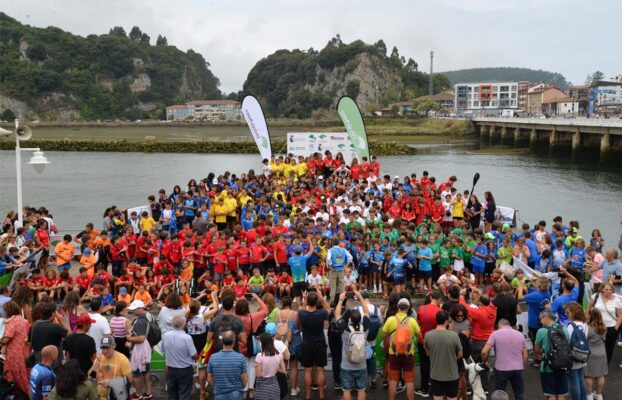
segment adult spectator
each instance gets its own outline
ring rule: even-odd
[[[524,384],[523,375],[524,365],[527,361],[528,357],[528,353],[522,333],[514,329],[509,321],[501,318],[498,322],[498,330],[493,332],[481,352],[481,356],[482,362],[487,363],[490,350],[494,348],[495,352],[494,378],[495,386],[495,390],[506,390],[508,381],[510,382],[516,400],[524,400]]]
[[[215,339],[214,352],[219,352],[222,348],[222,334],[227,331],[233,331],[237,340],[232,344],[235,351],[240,352],[238,342],[246,344],[246,335],[243,322],[241,321],[239,317],[235,316],[233,307],[235,301],[234,297],[230,295],[226,295],[222,300],[222,306],[221,313],[211,320],[207,337],[207,341],[208,343]]]
[[[173,330],[163,335],[161,348],[162,353],[165,357],[167,370],[166,374],[168,399],[175,400],[186,400],[190,398],[193,385],[193,365],[197,357],[197,353],[192,338],[184,330],[186,320],[184,316],[180,315],[173,316]],[[145,395],[141,398],[145,399]]]
[[[502,319],[506,319],[514,329],[517,325],[517,315],[522,312],[515,296],[509,283],[504,281],[493,284],[493,289],[495,292],[495,297],[492,302],[496,309],[496,319],[495,323],[498,324],[498,321]]]
[[[395,340],[398,328],[406,326],[410,329],[411,341],[415,336],[421,342],[423,339],[419,326],[415,318],[411,317],[408,312],[410,308],[410,301],[405,298],[401,298],[397,304],[398,310],[396,314],[387,319],[382,329],[382,335],[385,340],[387,337],[390,343],[389,350],[388,376],[389,384],[389,399],[394,400],[396,395],[398,381],[402,378],[406,386],[407,394],[407,398],[411,400],[414,399],[414,380],[415,376],[414,359],[414,346],[410,345],[404,354],[397,349]]]
[[[93,383],[86,379],[86,376],[81,369],[77,360],[70,360],[57,369],[56,383],[47,400],[97,400],[100,398],[96,387]]]
[[[344,291],[344,268],[347,266],[352,264],[353,258],[350,252],[340,245],[339,239],[335,238],[332,242],[333,246],[327,251],[326,260],[327,267],[329,268],[329,272],[328,276],[330,288],[330,293],[334,300],[336,302],[340,293]]]
[[[420,306],[417,315],[418,324],[419,324],[423,341],[418,341],[418,351],[420,367],[421,387],[415,391],[416,394],[425,398],[429,397],[430,375],[430,360],[424,348],[425,338],[427,333],[435,329],[436,325],[436,314],[442,310],[440,306],[442,298],[442,295],[439,291],[435,290],[427,296],[429,299],[429,303]],[[457,285],[458,291],[457,299],[459,296],[459,288]]]
[[[617,277],[622,277],[622,261],[619,260],[619,254],[617,250],[613,249],[609,249],[605,254],[605,260],[601,264],[596,267],[590,269],[589,271],[592,272],[598,269],[602,270],[602,282],[608,282],[612,281],[614,285],[615,291],[618,294],[622,294],[622,279],[614,279]]]
[[[379,306],[372,304],[370,300],[370,296],[368,290],[361,290],[361,295],[365,300],[367,304],[368,314],[370,321],[369,325],[368,340],[369,346],[374,350],[376,345],[376,338],[378,330],[382,328],[383,322],[382,311]],[[377,366],[375,352],[373,350],[371,357],[367,359],[367,372],[370,382],[370,388],[375,390],[376,384]],[[363,313],[363,307],[360,306],[355,309],[359,310],[359,313]],[[377,328],[373,328],[375,323]]]
[[[327,353],[326,338],[324,334],[324,324],[328,320],[330,307],[323,296],[318,296],[317,291],[303,294],[303,303],[304,307],[298,311],[298,324],[302,332],[302,352],[300,360],[304,370],[305,399],[310,398],[313,371],[315,367],[317,371],[317,380],[316,382],[319,387],[319,397],[324,400],[325,379],[324,372],[324,368],[327,364]],[[321,302],[323,309],[318,309],[318,302]]]
[[[0,343],[3,347],[3,352],[7,361],[12,360],[14,362],[4,362],[4,377],[10,382],[15,383],[16,387],[26,395],[29,393],[29,382],[27,369],[24,360],[28,357],[29,351],[27,344],[27,334],[29,325],[25,318],[21,315],[21,310],[17,303],[13,301],[8,301],[3,307],[6,316],[4,333]],[[42,346],[38,351],[40,355],[41,349],[46,346]]]
[[[569,323],[567,327],[568,336],[572,338],[573,332],[577,330],[583,333],[587,339],[588,331],[588,326],[583,308],[578,302],[569,302],[564,307],[565,311],[569,319]],[[569,374],[569,379],[571,395],[572,399],[587,399],[587,389],[584,374],[584,370],[587,364],[586,362],[580,362],[573,360],[572,368]]]
[[[615,345],[618,336],[618,332],[622,323],[622,302],[615,294],[613,283],[605,281],[600,287],[599,292],[594,294],[591,299],[588,306],[588,314],[590,314],[592,309],[597,309],[600,313],[607,330],[605,337],[605,345],[608,365],[612,358]]]
[[[131,382],[132,376],[132,370],[130,362],[123,354],[115,350],[115,342],[113,336],[104,336],[100,343],[101,352],[98,352],[91,371],[95,372],[97,384],[97,389],[101,400],[105,400],[109,398],[109,391],[116,392],[120,389],[127,394],[127,386]]]
[[[532,343],[534,343],[537,331],[541,326],[539,319],[539,315],[549,303],[550,295],[549,291],[550,287],[550,281],[545,277],[539,277],[533,282],[533,286],[528,289],[523,283],[517,288],[517,297],[518,301],[525,301],[528,306],[528,334]]]
[[[607,329],[603,321],[602,315],[598,309],[592,308],[589,313],[589,324],[587,337],[590,350],[590,354],[585,373],[585,377],[587,389],[587,393],[593,394],[593,400],[602,400],[602,396],[605,383],[605,377],[608,373],[608,363],[605,345],[605,337]]]
[[[56,314],[56,305],[53,303],[43,303],[40,308],[41,312],[41,319],[33,323],[28,334],[28,340],[35,355],[35,360],[39,361],[39,355],[44,346],[51,345],[56,346],[59,350],[59,355],[58,359],[60,359],[60,349],[61,343],[70,330],[68,325],[63,318]]]
[[[279,339],[286,342],[290,356],[289,361],[290,374],[289,374],[291,389],[290,393],[292,397],[296,396],[300,393],[300,389],[298,386],[298,355],[296,350],[300,349],[302,344],[302,338],[300,329],[297,323],[297,312],[291,309],[292,303],[292,298],[288,296],[281,297],[281,307],[275,317],[277,325],[280,324],[287,324],[289,330],[284,336],[278,335]]]
[[[295,246],[294,251],[294,255],[288,259],[288,262],[290,267],[292,279],[292,298],[300,300],[303,292],[306,291],[308,285],[306,281],[307,273],[307,262],[314,250],[309,238],[308,243],[309,250],[306,254],[302,255],[303,250],[301,246]]]
[[[181,298],[178,293],[172,292],[165,297],[164,307],[162,307],[158,315],[158,322],[162,335],[171,330],[173,330],[172,322],[174,315],[180,315],[185,316],[186,310],[182,306]]]
[[[256,371],[255,400],[280,400],[282,397],[280,392],[280,388],[277,376],[277,372],[285,375],[286,371],[284,361],[284,355],[276,349],[275,344],[276,343],[271,334],[266,326],[266,332],[260,336],[261,347],[261,351],[256,357]],[[274,326],[270,330],[276,332],[276,325],[272,324]]]
[[[91,324],[96,322],[87,314],[81,314],[76,321],[77,327],[75,332],[64,340],[63,349],[65,352],[65,359],[74,359],[78,361],[81,369],[86,374],[91,368],[97,352],[96,348],[96,344],[93,338],[87,334],[91,326]]]
[[[453,285],[448,289],[447,293],[448,299],[442,303],[442,310],[449,313],[453,307],[459,303],[461,288],[459,285]],[[433,328],[430,329],[435,329],[435,320],[434,320]]]
[[[431,391],[435,400],[441,400],[446,396],[448,400],[452,400],[457,398],[458,388],[458,370],[457,361],[462,355],[462,348],[458,335],[453,331],[448,313],[444,311],[436,313],[436,328],[426,334],[425,349],[430,359],[430,365]]]
[[[94,321],[87,332],[87,334],[93,338],[96,344],[96,348],[99,353],[100,349],[97,345],[101,343],[103,336],[111,334],[110,326],[107,320],[101,313],[102,302],[100,298],[92,298],[90,304],[91,311],[88,314],[93,321]]]
[[[461,399],[466,399],[468,386],[467,379],[467,373],[464,360],[471,358],[471,346],[470,342],[471,332],[471,326],[467,317],[468,313],[467,309],[463,304],[458,304],[453,306],[449,314],[452,322],[452,329],[458,334],[462,348],[462,357],[458,359],[459,382],[458,397]]]
[[[48,398],[55,384],[55,375],[51,368],[55,363],[58,356],[58,349],[52,345],[48,345],[43,348],[41,352],[41,360],[30,370],[30,400],[42,400]]]
[[[568,374],[564,372],[555,372],[548,366],[546,362],[541,362],[544,355],[548,354],[550,349],[549,336],[549,329],[554,329],[562,326],[555,322],[555,315],[548,310],[540,312],[540,320],[543,327],[538,330],[534,347],[535,361],[540,364],[540,376],[543,394],[549,400],[555,400],[562,399],[568,395]],[[563,332],[567,335],[566,331]]]
[[[341,356],[340,375],[343,393],[343,400],[350,400],[352,390],[356,389],[358,400],[365,400],[365,393],[367,381],[367,369],[366,354],[361,361],[352,360],[352,355],[349,354],[358,331],[367,343],[367,334],[370,326],[369,311],[366,300],[358,291],[354,291],[357,300],[360,302],[363,315],[357,310],[346,310],[342,315],[342,309],[346,301],[346,293],[341,293],[340,298],[335,311],[335,319],[339,320],[343,317],[347,324],[346,328],[342,334],[342,344]]]
[[[149,328],[149,322],[153,317],[146,311],[144,302],[140,300],[134,300],[127,309],[132,312],[137,317],[133,322],[130,331],[130,335],[127,340],[131,345],[131,355],[130,360],[132,371],[133,382],[137,393],[143,392],[141,398],[147,400],[152,399],[152,391],[150,375],[151,347],[147,339]]]
[[[246,359],[239,353],[233,349],[237,334],[233,331],[229,330],[222,333],[222,343],[223,349],[211,356],[207,367],[209,384],[214,386],[214,400],[243,400],[243,390],[248,381],[248,369]]]
[[[562,327],[566,327],[569,321],[564,309],[564,305],[570,302],[578,300],[579,292],[578,281],[572,274],[565,273],[566,278],[562,280],[562,287],[563,293],[552,301],[550,310],[553,314],[557,314],[557,320]],[[566,271],[563,267],[559,269],[564,272]]]

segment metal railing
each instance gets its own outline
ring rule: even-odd
[[[622,128],[622,119],[571,118],[527,118],[493,117],[474,117],[471,121],[478,122],[505,123],[524,124],[555,125],[579,126],[600,127],[605,127]]]

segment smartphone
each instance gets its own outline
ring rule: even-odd
[[[353,299],[355,298],[355,293],[351,291],[350,291],[346,293],[346,298]]]
[[[250,293],[245,293],[244,296],[247,300],[251,300],[253,299],[253,295]]]
[[[317,288],[313,287],[312,288],[308,288],[307,291],[308,292],[317,292]]]

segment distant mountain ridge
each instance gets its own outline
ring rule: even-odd
[[[489,68],[473,68],[442,72],[449,80],[452,86],[459,83],[502,81],[519,81],[540,82],[553,83],[563,89],[567,88],[571,85],[562,74],[554,72],[526,68],[508,67],[491,67]]]

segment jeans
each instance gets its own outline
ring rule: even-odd
[[[523,372],[522,370],[508,371],[504,371],[494,370],[494,376],[495,390],[501,390],[505,391],[509,380],[516,400],[524,400],[524,389]]]
[[[430,382],[430,359],[426,352],[424,347],[422,343],[418,341],[418,349],[420,369],[421,381],[421,389],[427,391],[429,390]]]
[[[215,395],[214,400],[242,400],[243,398],[243,391],[236,391],[232,392],[219,395]]]
[[[341,367],[340,367],[342,359],[342,340],[341,336],[329,335],[328,339],[330,351],[332,356],[332,368],[333,378],[334,384],[341,384]]]
[[[586,384],[584,378],[584,368],[579,368],[577,369],[572,369],[568,375],[569,386],[572,400],[587,400],[587,391]]]
[[[191,395],[193,384],[193,367],[181,368],[177,368],[167,367],[167,392],[169,400],[189,400]]]

